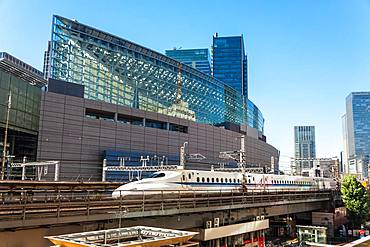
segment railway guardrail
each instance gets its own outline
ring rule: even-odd
[[[308,191],[304,192],[292,191],[242,191],[238,190],[234,191],[204,191],[200,192],[178,191],[173,191],[171,193],[160,191],[155,195],[149,195],[142,190],[140,195],[116,198],[112,198],[110,192],[106,191],[73,191],[69,192],[60,190],[59,194],[54,191],[46,189],[30,190],[30,191],[18,189],[11,193],[1,192],[0,209],[0,228],[5,228],[40,225],[86,221],[113,219],[118,217],[129,218],[151,216],[172,215],[184,213],[204,212],[231,209],[236,209],[258,207],[320,201],[329,201],[333,196],[333,191]]]

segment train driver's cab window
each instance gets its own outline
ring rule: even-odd
[[[165,177],[165,173],[156,173],[152,174],[151,178],[156,178]]]

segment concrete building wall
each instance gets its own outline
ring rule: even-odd
[[[67,180],[82,179],[101,180],[102,157],[105,150],[147,152],[156,153],[160,155],[178,155],[180,146],[185,142],[189,142],[189,153],[199,153],[207,157],[207,161],[214,162],[221,162],[218,158],[220,151],[240,150],[240,133],[209,125],[194,122],[157,113],[144,111],[117,105],[54,93],[47,92],[42,94],[38,148],[38,160],[61,160],[61,180]],[[92,119],[85,116],[85,108],[93,109],[166,122],[182,125],[188,127],[188,133],[165,130],[121,123],[111,120]],[[271,155],[278,162],[278,151],[272,146],[253,137],[246,136],[246,149],[247,163],[271,167]],[[50,167],[50,173],[54,172]]]

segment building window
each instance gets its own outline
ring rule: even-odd
[[[176,124],[170,123],[169,124],[169,130],[171,131],[175,131],[184,133],[188,133],[188,127],[186,126]]]
[[[90,118],[104,120],[114,121],[115,115],[115,113],[111,112],[104,111],[95,109],[87,108],[85,110],[85,116]]]
[[[163,122],[155,120],[150,119],[146,119],[145,122],[145,127],[155,128],[160,129],[165,129],[163,130],[167,129],[167,123],[165,122]]]
[[[143,126],[143,118],[132,116],[122,114],[118,114],[117,119],[118,122],[129,124]]]

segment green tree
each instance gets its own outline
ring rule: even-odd
[[[360,182],[356,178],[354,175],[346,175],[342,181],[341,187],[341,191],[342,199],[347,210],[349,218],[349,220],[353,227],[356,226],[360,226],[366,219],[369,212],[368,201],[368,194],[366,190]]]

